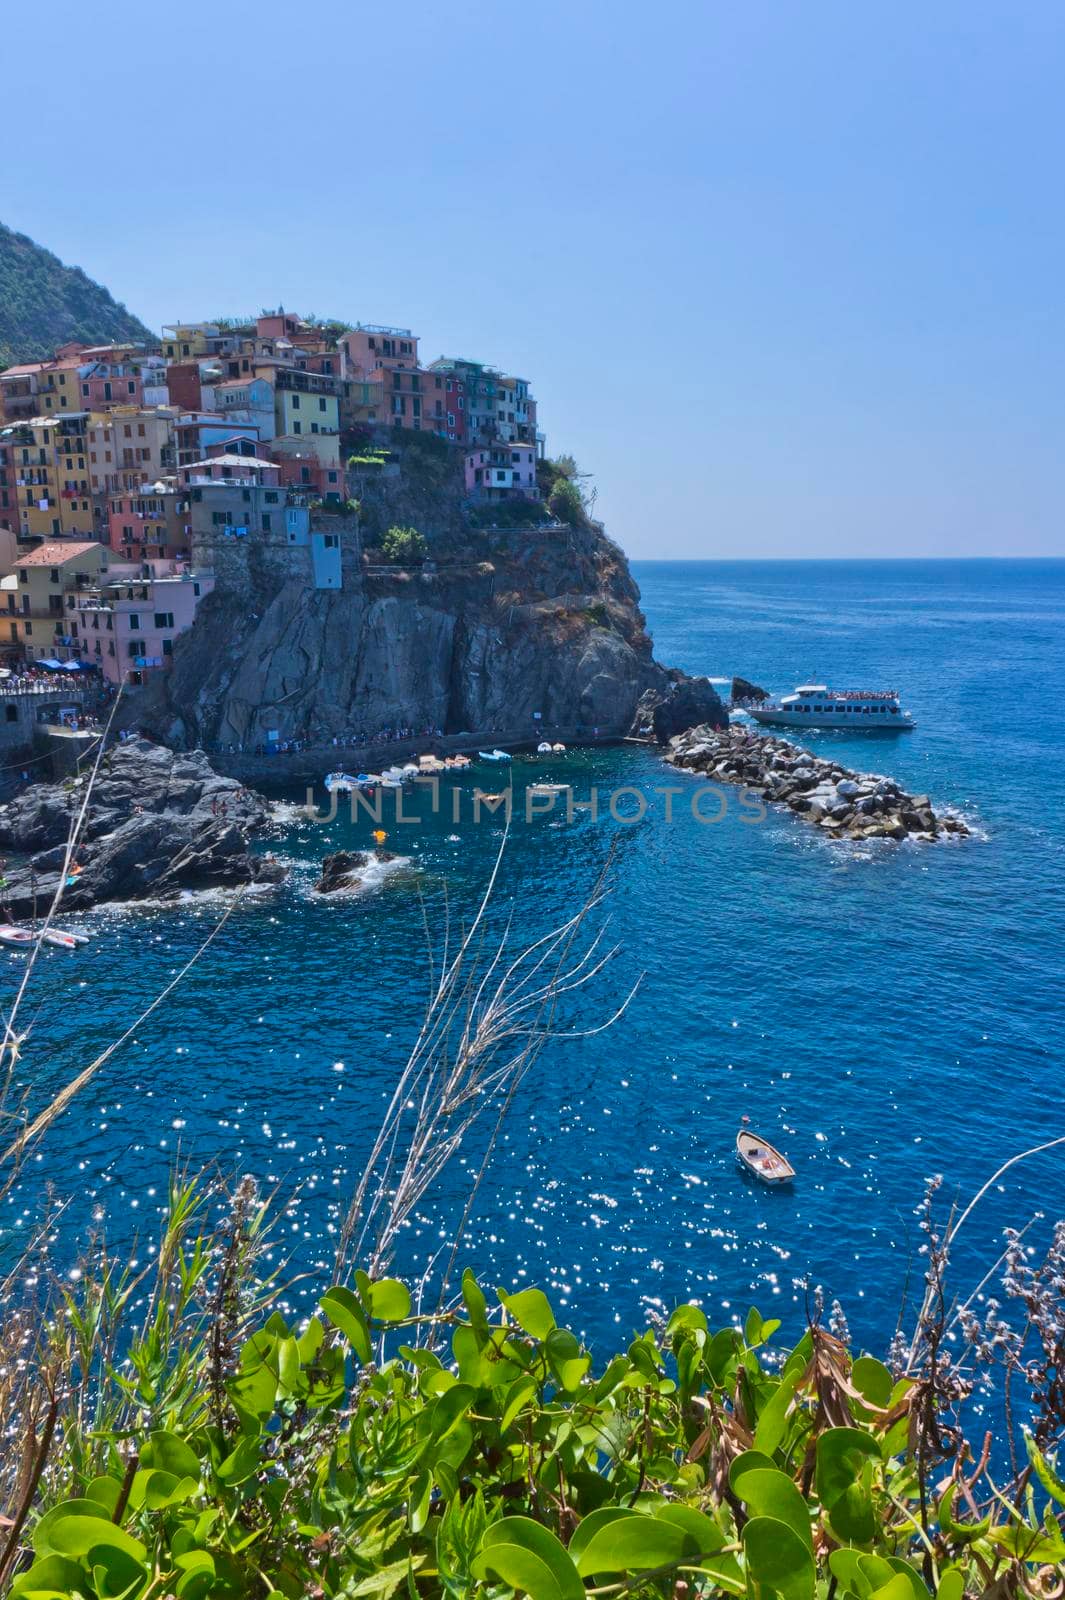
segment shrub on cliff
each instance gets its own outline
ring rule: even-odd
[[[401,566],[419,565],[428,555],[428,544],[423,534],[413,527],[390,526],[380,539],[380,547],[384,561]]]
[[[568,478],[559,477],[554,484],[547,502],[549,510],[554,517],[572,527],[581,526],[585,520],[584,506],[577,485]]]

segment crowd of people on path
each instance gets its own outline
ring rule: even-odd
[[[242,742],[218,743],[213,748],[220,754],[252,754],[259,757],[265,756],[297,754],[305,750],[329,747],[348,750],[359,750],[424,738],[444,738],[444,730],[439,726],[428,724],[424,726],[400,726],[385,728],[374,734],[356,731],[315,739],[307,736],[288,738],[277,741],[258,741],[253,745]]]

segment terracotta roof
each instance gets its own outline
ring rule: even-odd
[[[13,565],[17,568],[40,566],[61,566],[71,559],[91,551],[101,551],[105,548],[97,542],[88,542],[49,542],[41,545],[27,555],[16,560]]]
[[[51,365],[41,362],[8,366],[0,376],[0,378],[14,377],[39,373],[44,370],[46,365]]]

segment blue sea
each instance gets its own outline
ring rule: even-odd
[[[887,774],[969,819],[971,839],[935,845],[834,845],[786,813],[754,821],[730,792],[720,821],[691,815],[691,778],[674,775],[650,749],[630,746],[514,763],[515,785],[554,778],[601,806],[512,823],[489,921],[519,945],[573,913],[606,870],[607,900],[594,919],[619,954],[600,980],[574,994],[557,1019],[575,1033],[595,1027],[639,984],[621,1019],[608,1031],[549,1045],[523,1081],[474,1204],[461,1255],[489,1285],[542,1284],[570,1324],[603,1346],[679,1300],[698,1298],[718,1325],[757,1305],[797,1331],[814,1285],[843,1303],[857,1339],[882,1351],[920,1262],[916,1209],[927,1177],[941,1174],[943,1203],[964,1202],[1013,1154],[1065,1132],[1063,957],[1065,946],[1065,562],[635,563],[658,658],[696,673],[741,674],[776,692],[809,678],[842,686],[898,686],[918,728],[899,736],[809,735],[845,763]],[[500,820],[473,822],[470,790],[503,783],[497,768],[444,782],[436,816],[425,797],[407,803],[415,823],[386,816],[387,846],[407,861],[359,897],[313,898],[316,865],[329,849],[371,846],[371,819],[315,824],[290,812],[269,846],[293,865],[286,887],[241,905],[180,989],[108,1063],[53,1129],[5,1202],[5,1246],[24,1236],[48,1183],[71,1202],[59,1223],[58,1259],[72,1264],[94,1209],[113,1242],[151,1239],[170,1164],[208,1161],[294,1195],[277,1247],[313,1274],[290,1297],[306,1306],[329,1269],[336,1227],[419,1024],[429,983],[427,949],[471,917],[502,840]],[[188,958],[221,912],[209,895],[176,907],[97,912],[82,920],[94,941],[75,955],[49,952],[23,1017],[34,1024],[22,1063],[33,1105],[43,1103],[131,1021]],[[1033,1244],[1065,1210],[1065,1145],[1011,1169],[984,1198],[957,1243],[956,1287],[970,1290],[1000,1248],[1001,1230],[1039,1214]],[[399,1241],[398,1270],[424,1271],[466,1200],[479,1143],[432,1190]],[[789,1191],[753,1188],[734,1165],[734,1136],[741,1115],[786,1150],[798,1172]],[[0,977],[10,998],[22,958],[4,953]]]

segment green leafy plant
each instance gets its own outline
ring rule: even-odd
[[[423,534],[413,527],[390,526],[380,539],[380,546],[383,558],[388,563],[403,566],[419,565],[428,555],[428,543]]]
[[[972,1515],[978,1484],[959,1480],[965,1511],[950,1490],[937,1511],[924,1500],[909,1442],[922,1384],[859,1356],[815,1322],[790,1351],[770,1348],[778,1325],[750,1312],[744,1327],[713,1328],[701,1307],[685,1305],[597,1365],[537,1287],[490,1293],[467,1270],[456,1307],[422,1316],[401,1280],[359,1272],[322,1293],[316,1315],[297,1325],[279,1310],[277,1290],[257,1280],[267,1214],[250,1187],[238,1192],[221,1235],[203,1234],[204,1196],[194,1186],[177,1190],[161,1251],[171,1304],[162,1295],[121,1361],[106,1338],[91,1357],[93,1408],[64,1417],[62,1454],[35,1484],[32,1514],[7,1538],[6,1569],[13,1595],[204,1599],[210,1596],[531,1596],[535,1600],[578,1600],[586,1594],[701,1595],[807,1600],[829,1593],[861,1600],[1040,1594],[1065,1558],[1060,1521],[1065,1492],[1055,1464],[1028,1442],[1034,1481],[1015,1501],[985,1489],[982,1517]],[[68,1343],[105,1324],[129,1286],[117,1280],[70,1295],[41,1338]]]

